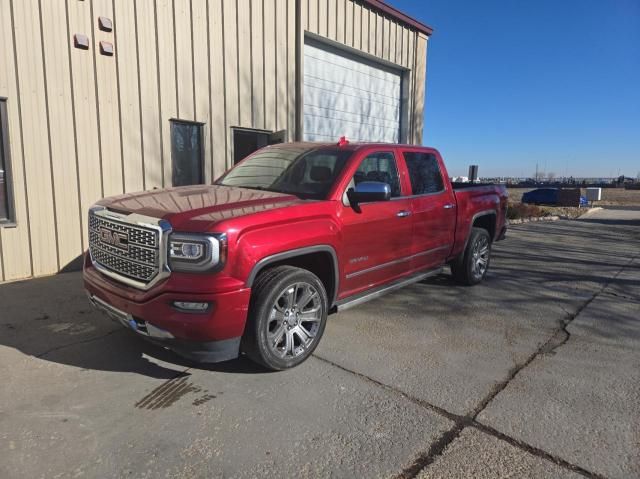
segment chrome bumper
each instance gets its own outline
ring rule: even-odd
[[[175,337],[169,332],[157,327],[146,321],[137,320],[130,314],[118,309],[97,297],[89,294],[88,297],[93,306],[104,313],[112,319],[139,334],[155,339],[172,339]]]

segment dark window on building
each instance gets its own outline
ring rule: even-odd
[[[353,179],[355,184],[365,181],[370,182],[382,182],[388,184],[391,189],[391,196],[396,197],[401,196],[399,178],[396,162],[393,153],[389,152],[380,152],[368,155],[361,163],[354,175]]]
[[[8,119],[6,105],[6,99],[0,98],[0,225],[12,224],[15,220],[14,211],[12,183],[10,157],[8,129]]]
[[[421,152],[404,152],[403,154],[406,162],[412,187],[412,193],[415,195],[435,193],[440,192],[444,190],[444,185],[437,159],[434,154]]]
[[[268,145],[283,143],[285,136],[285,130],[274,132],[266,130],[261,130],[241,128],[233,128],[233,161],[234,165],[255,151]]]
[[[173,169],[172,172],[172,182],[173,186],[180,186],[200,184],[204,183],[204,156],[203,133],[203,124],[198,122],[192,122],[180,120],[170,120],[171,128],[171,152]]]

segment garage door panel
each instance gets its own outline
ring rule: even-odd
[[[387,128],[393,129],[397,128],[397,121],[392,119],[387,119],[377,115],[373,110],[371,115],[364,115],[361,113],[344,110],[340,110],[340,104],[336,105],[332,108],[324,107],[309,104],[305,107],[310,115],[311,115],[324,117],[356,124],[363,123],[374,123]],[[340,112],[340,117],[336,116],[336,111]]]
[[[303,124],[305,141],[334,141],[343,134],[353,141],[399,142],[401,110],[401,73],[387,67],[315,42],[306,42],[304,49],[304,113]]]
[[[310,87],[305,90],[305,114],[308,107],[309,113],[313,113],[312,109],[331,109],[336,110],[336,116],[341,116],[340,113],[344,113],[350,115],[356,115],[368,118],[373,117],[378,118],[383,121],[395,124],[397,126],[400,110],[398,105],[391,105],[366,97],[362,98],[345,94],[339,91],[334,95],[330,94],[327,90]]]
[[[380,90],[374,91],[355,86],[362,79],[355,78],[351,79],[347,78],[338,80],[325,80],[310,76],[305,75],[305,85],[314,90],[320,90],[325,92],[336,93],[353,97],[353,98],[377,103],[391,107],[398,108],[400,104],[399,96],[400,92],[398,88],[395,93],[392,91],[388,92],[379,86]]]

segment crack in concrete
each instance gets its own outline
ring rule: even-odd
[[[460,416],[428,402],[408,395],[400,390],[360,373],[351,370],[317,355],[313,356],[333,366],[369,381],[385,389],[401,395],[411,401],[449,419],[454,422],[453,427],[447,430],[434,441],[426,452],[420,455],[408,466],[395,476],[395,479],[412,479],[434,462],[445,450],[450,444],[458,438],[465,427],[473,427],[485,433],[504,441],[521,450],[591,479],[605,479],[601,475],[571,463],[542,449],[533,446],[503,433],[489,426],[477,421],[477,417],[501,391],[505,389],[514,378],[540,355],[554,353],[556,349],[567,343],[571,336],[566,328],[573,321],[600,295],[604,293],[611,283],[627,268],[632,264],[637,256],[634,256],[573,313],[560,320],[560,325],[544,343],[522,363],[513,367],[509,372],[506,379],[497,384],[469,415]]]
[[[426,452],[418,456],[413,462],[393,478],[396,479],[413,479],[423,470],[434,462],[436,458],[442,454],[448,445],[458,438],[462,431],[467,427],[473,427],[484,433],[504,441],[517,448],[558,465],[566,469],[580,474],[591,479],[605,479],[604,477],[580,467],[548,452],[511,437],[491,427],[478,422],[475,417],[480,413],[474,411],[469,415],[459,415],[421,399],[411,396],[400,390],[361,373],[354,371],[315,354],[313,357],[332,366],[372,383],[386,390],[399,395],[415,404],[432,411],[448,419],[454,423],[452,427],[443,433],[434,441]]]

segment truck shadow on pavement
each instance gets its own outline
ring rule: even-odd
[[[81,273],[73,272],[42,278],[4,284],[0,285],[0,351],[6,347],[35,358],[83,369],[135,373],[159,379],[170,379],[187,370],[196,368],[224,373],[254,374],[266,371],[244,357],[223,363],[202,365],[182,358],[174,353],[147,341],[114,322],[91,306],[84,292]]]

